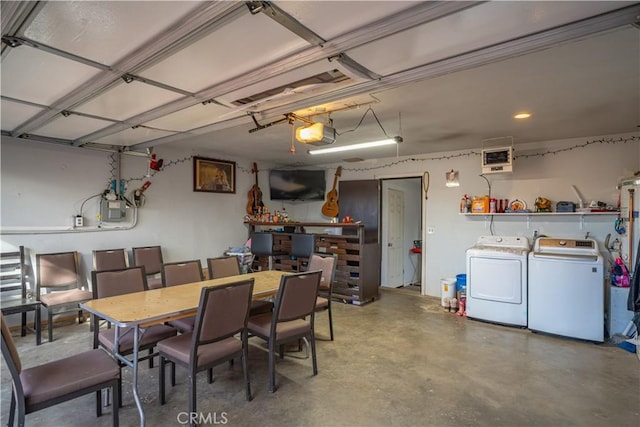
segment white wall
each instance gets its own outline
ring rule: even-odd
[[[77,250],[81,253],[85,275],[91,270],[91,250],[159,244],[163,246],[165,259],[169,261],[217,256],[229,247],[244,243],[248,231],[243,222],[248,192],[254,182],[250,164],[260,159],[232,159],[217,153],[195,153],[158,147],[156,153],[168,163],[178,161],[152,178],[145,206],[139,211],[139,225],[132,230],[58,234],[4,234],[13,227],[68,226],[84,198],[104,190],[111,175],[108,153],[26,141],[3,137],[0,154],[2,167],[1,174],[0,222],[3,232],[1,237],[2,251],[23,244],[33,253]],[[487,182],[480,177],[479,150],[467,151],[362,162],[352,167],[343,167],[341,180],[372,179],[377,177],[418,176],[429,173],[430,183],[426,201],[421,197],[424,211],[423,240],[423,292],[436,296],[440,294],[440,279],[465,272],[465,250],[474,243],[479,235],[491,233],[483,217],[469,217],[457,214],[462,194],[478,195],[487,194]],[[587,201],[596,200],[617,204],[616,185],[619,179],[640,170],[640,145],[637,141],[624,144],[592,144],[552,155],[516,158],[513,174],[489,176],[494,197],[523,199],[531,206],[538,195],[556,201],[563,200],[577,201],[569,185],[575,184]],[[545,217],[532,219],[496,217],[493,227],[495,234],[532,236],[534,228],[548,235],[583,237],[588,232],[602,243],[608,232],[613,234],[613,217],[586,217],[583,226],[578,217]],[[193,192],[192,161],[188,158],[194,154],[238,162],[236,195]],[[328,221],[321,214],[322,202],[271,203],[267,198],[264,202],[273,210],[284,206],[292,218],[301,221]],[[518,146],[516,156],[564,147],[569,149],[601,137],[591,137]],[[123,156],[122,178],[142,177],[147,171],[146,160],[137,157]],[[461,187],[445,188],[445,171],[459,170]],[[261,189],[268,196],[268,165],[259,164]],[[95,226],[96,202],[86,203],[86,218]],[[327,165],[327,179],[331,182],[336,165]],[[427,226],[435,228],[435,234],[424,235]],[[130,182],[130,189],[139,187],[143,181]]]

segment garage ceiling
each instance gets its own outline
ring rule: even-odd
[[[399,155],[415,155],[480,147],[486,139],[512,135],[516,143],[637,132],[640,121],[640,5],[636,2],[586,1],[526,2],[305,1],[241,2],[143,1],[76,1],[24,2],[2,1],[1,135],[82,147],[144,153],[161,146],[183,147],[197,154],[214,153],[285,165],[307,165],[338,162],[355,157],[366,160]],[[307,145],[292,141],[292,129],[309,121],[329,122],[338,133],[334,147],[397,135],[405,141],[395,146],[321,156],[309,156]],[[513,120],[514,113],[528,110],[533,116],[525,121]]]

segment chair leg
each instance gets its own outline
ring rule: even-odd
[[[251,402],[252,398],[249,376],[248,365],[248,347],[247,338],[245,335],[243,345],[242,361],[244,377],[245,382],[246,394],[246,400]]]
[[[10,409],[8,426],[12,427],[14,423],[16,404],[15,396],[15,392],[13,389],[12,392],[10,405]]]
[[[115,384],[112,385],[113,394],[114,398],[114,403],[117,399],[117,401],[121,402],[121,379],[118,379]],[[112,415],[113,427],[119,427],[119,405],[114,404],[112,407]]]
[[[213,372],[213,368],[209,368],[207,371],[208,379],[208,383],[211,384],[213,383],[214,379]]]
[[[268,364],[269,364],[268,368],[269,374],[269,392],[275,392],[275,342],[272,336],[269,342],[269,359]]]
[[[154,364],[153,361],[153,357],[150,357],[149,360],[149,369],[153,369]],[[151,356],[153,353],[153,347],[151,348],[149,348],[148,354]]]
[[[165,359],[161,354],[159,357],[159,399],[160,405],[164,405],[166,403],[165,398]]]
[[[330,302],[329,305],[328,310],[328,314],[330,333],[330,340],[333,341],[334,339],[333,327],[332,318],[332,312]]]
[[[176,384],[176,378],[175,374],[176,370],[175,371],[176,366],[174,362],[170,362],[171,364],[171,384],[173,388]]]
[[[48,341],[51,342],[53,341],[53,314],[52,314],[50,309],[48,309]]]
[[[96,417],[100,417],[102,414],[102,391],[101,389],[96,391]]]
[[[26,312],[22,312],[21,315],[21,335],[22,337],[26,336],[27,330],[27,314]]]
[[[36,345],[40,345],[41,343],[41,310],[42,310],[41,306],[38,306],[35,311],[34,327],[36,332]]]
[[[78,322],[81,323],[79,324],[84,323],[84,319],[83,310],[78,310]]]
[[[309,338],[311,349],[312,356],[313,372],[313,376],[317,375],[318,371],[317,366],[316,347],[315,342],[315,337],[313,328],[312,326],[310,333],[310,340]]]
[[[194,426],[193,419],[193,415],[196,411],[196,374],[195,369],[191,368],[192,369],[189,376],[189,410],[190,426]]]

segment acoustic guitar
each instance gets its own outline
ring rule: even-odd
[[[258,185],[258,170],[257,165],[254,161],[252,171],[255,175],[255,183],[251,189],[248,193],[247,213],[251,215],[258,214],[261,209],[264,205],[262,199],[262,192]]]
[[[339,166],[335,173],[333,185],[332,189],[327,194],[327,198],[326,202],[322,205],[322,214],[329,217],[337,217],[339,213],[338,198],[338,193],[336,189],[338,179],[341,175],[341,167]]]

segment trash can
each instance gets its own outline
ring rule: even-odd
[[[441,280],[441,305],[445,308],[445,297],[450,299],[456,297],[456,279],[452,278],[445,278]]]

